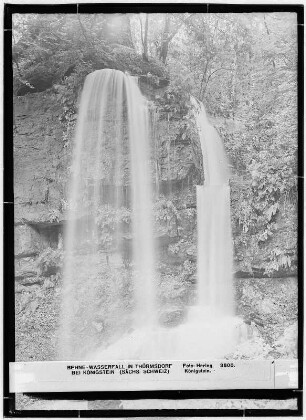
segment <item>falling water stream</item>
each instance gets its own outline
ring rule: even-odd
[[[157,294],[156,257],[153,231],[152,200],[148,114],[147,102],[141,94],[135,79],[119,71],[107,69],[93,72],[86,77],[81,99],[75,139],[75,152],[72,170],[71,192],[65,242],[67,256],[64,269],[64,285],[60,335],[60,359],[97,359],[101,360],[122,359],[172,359],[219,358],[230,352],[236,344],[235,333],[238,320],[233,314],[232,269],[232,243],[230,217],[230,198],[228,165],[222,142],[215,129],[209,124],[203,104],[192,98],[202,151],[205,181],[203,186],[197,186],[197,223],[198,235],[197,300],[194,307],[189,307],[186,319],[181,325],[171,328],[161,326],[158,322],[156,298]],[[125,176],[125,165],[128,169],[131,195],[133,265],[134,317],[132,329],[124,333],[113,344],[95,349],[80,349],[75,339],[79,331],[76,319],[81,316],[90,319],[92,308],[87,303],[96,299],[96,290],[88,286],[86,304],[81,304],[84,291],[84,283],[99,276],[99,262],[102,257],[99,251],[99,230],[95,221],[104,197],[101,193],[101,179],[107,177],[104,173],[106,166],[112,175],[108,181],[115,186],[116,194],[113,207],[118,210],[124,205],[120,187]],[[119,223],[114,233],[115,247],[119,247],[122,240],[122,227]],[[80,256],[85,246],[87,256],[80,267]],[[128,164],[124,162],[127,154]],[[117,293],[115,289],[110,292]]]
[[[232,263],[233,259],[230,205],[229,167],[222,141],[214,127],[209,123],[203,103],[199,103],[192,97],[202,151],[204,174],[204,185],[197,186],[197,235],[198,239],[197,250],[197,274],[198,302],[199,306],[210,310],[214,316],[220,316],[233,315],[233,270]]]
[[[95,260],[104,256],[99,252],[99,235],[96,219],[99,214],[99,207],[104,204],[100,179],[106,178],[105,168],[114,175],[109,180],[116,188],[117,193],[114,203],[114,210],[118,210],[123,205],[119,187],[124,175],[123,158],[125,148],[128,152],[129,181],[131,189],[131,197],[134,274],[133,278],[135,298],[134,323],[137,327],[154,325],[156,316],[154,279],[155,253],[152,222],[152,191],[149,161],[148,111],[145,98],[141,94],[135,79],[117,70],[103,69],[89,74],[86,78],[80,101],[80,105],[75,138],[75,149],[70,190],[68,222],[65,238],[67,256],[64,269],[64,291],[60,333],[60,358],[79,358],[82,353],[75,342],[75,336],[80,333],[76,324],[76,315],[90,319],[91,308],[85,303],[94,302],[96,290],[90,290],[90,283],[86,292],[89,296],[82,308],[80,293],[84,292],[84,282],[100,274]],[[78,262],[82,250],[81,245],[86,248],[86,258],[83,262],[83,267],[79,267]],[[119,223],[114,233],[117,242],[115,246],[120,247],[121,233]],[[111,293],[116,293],[115,288]]]

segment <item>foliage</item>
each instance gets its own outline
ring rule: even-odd
[[[15,15],[13,22],[13,54],[14,74],[15,90],[17,94],[23,94],[27,92],[41,91],[51,87],[56,80],[60,80],[79,57],[79,49],[71,48],[76,39],[75,26],[75,17],[71,15],[67,16],[58,14],[55,20],[46,15],[27,14],[29,15]]]
[[[158,234],[167,235],[173,238],[173,242],[168,245],[168,254],[178,259],[181,263],[181,270],[180,274],[187,280],[195,275],[196,267],[196,246],[195,229],[196,211],[195,207],[187,206],[188,199],[187,194],[183,199],[179,194],[166,197],[162,196],[156,201],[154,205],[155,227]]]
[[[180,219],[180,215],[177,209],[172,200],[168,199],[164,196],[160,196],[158,200],[154,204],[153,213],[154,211],[155,219],[157,223],[157,229],[171,236],[175,234],[179,235],[179,230],[178,224]]]
[[[155,95],[155,103],[157,104],[160,114],[161,118],[174,119],[179,119],[183,118],[187,115],[188,111],[191,107],[188,93],[179,86],[175,86],[171,85],[164,91],[162,95]]]
[[[142,59],[133,47],[130,31],[130,25],[128,15],[97,14],[93,15],[62,15],[29,14],[25,15],[14,15],[13,24],[13,60],[15,93],[20,96],[30,92],[44,91],[56,84],[61,84],[64,79],[74,73],[79,73],[78,65],[89,66],[88,70],[107,68],[114,68],[124,71],[128,71],[134,75],[145,75],[152,73],[161,78],[167,78],[167,73],[163,65],[153,58],[148,61]]]
[[[95,220],[98,227],[98,242],[100,249],[106,251],[106,252],[110,251],[115,244],[117,239],[115,233],[116,231],[122,234],[122,230],[124,229],[123,225],[130,223],[131,214],[129,209],[123,207],[116,209],[108,205],[104,205],[99,208]]]
[[[249,358],[254,360],[259,359],[272,359],[273,357],[268,355],[272,350],[272,348],[264,339],[259,333],[256,333],[251,339],[244,341],[237,346],[234,353],[232,353],[225,358],[231,360],[240,359],[238,360],[244,359],[248,360]]]
[[[222,135],[233,168],[232,191],[232,209],[236,259],[243,270],[252,272],[254,267],[269,275],[283,269],[293,271],[296,263],[296,211],[295,207],[297,194],[296,183],[297,118],[296,101],[296,30],[295,17],[284,14],[263,13],[252,17],[244,15],[198,14],[191,17],[180,35],[175,38],[168,60],[171,77],[171,85],[179,86],[204,102],[214,124]],[[291,222],[283,227],[285,217]],[[281,245],[282,241],[287,243],[285,247]]]
[[[76,120],[77,108],[77,101],[86,76],[89,72],[93,71],[93,67],[91,63],[88,63],[82,60],[80,60],[74,68],[73,74],[64,77],[62,85],[56,85],[59,94],[58,97],[62,105],[63,113],[61,118],[62,122],[66,122],[68,124],[73,122]]]
[[[296,358],[297,356],[297,346],[298,328],[297,323],[293,323],[284,330],[284,332],[280,338],[276,341],[275,346],[279,352],[284,356],[281,357]]]

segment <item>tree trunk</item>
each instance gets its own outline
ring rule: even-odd
[[[143,43],[143,59],[146,61],[148,61],[148,22],[149,16],[150,15],[146,14],[145,27]]]
[[[159,58],[165,65],[167,57],[169,44],[170,20],[170,15],[168,14],[165,15],[165,20],[163,33],[162,38],[160,51]]]

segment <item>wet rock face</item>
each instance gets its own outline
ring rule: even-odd
[[[63,179],[65,172],[63,165],[63,159],[65,154],[63,138],[63,128],[59,120],[61,109],[54,96],[46,93],[41,94],[37,93],[22,97],[14,97],[14,185],[15,207],[15,223],[26,221],[36,222],[49,220],[54,209],[60,208],[63,195]]]
[[[56,270],[52,271],[52,267],[47,267],[44,275],[40,266],[40,255],[45,249],[56,250],[62,233],[62,226],[58,219],[64,195],[66,172],[65,164],[66,152],[63,147],[63,128],[59,120],[61,108],[55,97],[48,93],[38,93],[14,98],[14,202],[15,228],[14,242],[15,248],[16,331],[16,348],[17,360],[54,359],[54,345],[49,343],[55,343],[57,316],[59,308],[59,287],[56,287],[58,280],[54,275]],[[24,339],[28,334],[31,340]]]
[[[30,256],[37,255],[43,246],[41,238],[38,232],[32,228],[27,225],[18,225],[15,229],[15,239],[14,237],[15,245],[15,257],[18,258],[28,257]]]
[[[16,258],[15,265],[15,279],[19,281],[20,280],[29,279],[27,278],[32,278],[36,276],[37,272],[35,268],[35,259],[32,257],[26,257],[20,259]]]

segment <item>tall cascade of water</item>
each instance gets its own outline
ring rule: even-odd
[[[91,286],[99,275],[99,265],[105,257],[99,250],[99,232],[97,225],[101,205],[106,203],[102,180],[107,179],[113,192],[113,210],[120,210],[124,204],[124,197],[122,183],[127,167],[131,194],[132,244],[134,269],[133,276],[135,304],[134,313],[134,326],[154,326],[156,313],[155,302],[154,270],[155,260],[152,220],[152,192],[150,170],[148,111],[146,101],[141,94],[135,79],[119,71],[108,69],[102,69],[89,74],[86,78],[81,96],[75,136],[75,144],[70,191],[68,221],[65,236],[66,259],[63,274],[64,288],[59,341],[60,345],[59,358],[64,359],[82,358],[87,350],[81,349],[76,337],[82,336],[86,338],[85,330],[90,331],[90,325],[77,326],[77,318],[90,321],[94,319],[91,306],[97,299],[97,291]],[[122,241],[122,225],[118,222],[114,229],[115,247],[119,248]],[[127,155],[129,162],[123,162]],[[110,293],[118,293],[115,289]]]
[[[230,206],[229,167],[222,141],[214,127],[209,123],[203,103],[199,103],[192,97],[196,122],[198,128],[203,158],[204,178],[204,185],[197,186],[197,235],[198,239],[197,250],[197,271],[198,305],[215,316],[222,316],[233,315],[233,257]]]
[[[201,144],[205,177],[204,186],[197,186],[197,211],[198,251],[196,301],[194,306],[186,307],[186,316],[181,324],[171,328],[159,324],[158,317],[156,258],[152,209],[153,193],[151,176],[148,108],[134,78],[114,70],[107,69],[92,72],[86,78],[81,98],[75,138],[75,153],[72,168],[72,179],[70,189],[69,210],[65,241],[66,256],[63,277],[64,281],[60,336],[60,359],[89,360],[141,359],[145,360],[222,358],[233,350],[237,342],[235,335],[239,321],[233,314],[232,269],[232,239],[231,234],[229,177],[228,164],[222,142],[216,131],[209,123],[203,104],[191,97]],[[118,212],[124,212],[128,207],[131,211],[132,228],[129,232],[132,245],[132,270],[122,270],[122,259],[116,260],[115,255],[119,256],[126,233],[124,224],[114,216]],[[131,302],[133,321],[122,329],[118,328],[118,322],[126,317],[126,312],[120,312],[120,300],[122,295],[121,278],[128,272],[131,277],[128,282],[134,287]],[[104,281],[107,271],[112,271],[105,249],[101,250],[101,243],[109,239],[112,246],[112,267],[117,264],[120,269],[112,285]],[[117,332],[110,342],[91,338],[96,335],[93,328],[100,332],[106,317]],[[101,205],[114,224],[112,235],[101,231]],[[123,187],[128,181],[131,196],[128,201]],[[109,193],[111,197],[112,207],[108,209]],[[101,300],[106,303],[106,310],[101,304]],[[105,183],[109,185],[111,192],[107,190]],[[111,317],[105,311],[113,312]]]

